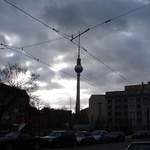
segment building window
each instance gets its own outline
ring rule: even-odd
[[[137,118],[137,122],[138,124],[142,123],[142,118]]]
[[[136,98],[136,103],[141,103],[141,98]]]
[[[108,111],[112,111],[112,106],[109,105],[108,107]]]
[[[108,104],[112,104],[112,99],[108,99]]]
[[[125,91],[124,94],[127,95],[127,91]]]
[[[133,96],[132,98],[131,96],[130,100],[134,100]]]
[[[121,105],[115,105],[115,110],[121,110]]]
[[[121,99],[116,99],[115,102],[116,105],[121,104],[122,100],[121,102]]]
[[[141,111],[137,111],[137,115],[141,115],[143,113]]]
[[[123,98],[123,103],[126,104],[128,104],[128,99],[126,97],[124,100]]]
[[[139,94],[140,94],[140,90],[137,90],[136,93]]]
[[[106,93],[110,96],[113,94],[109,92],[110,93]]]
[[[137,110],[141,110],[141,105],[139,104],[136,105],[137,109]]]
[[[143,104],[146,104],[144,105],[149,104],[150,104],[150,97],[143,97]]]
[[[108,117],[111,117],[112,115],[112,113],[110,112],[108,112]]]
[[[115,116],[117,117],[121,117],[121,112],[115,112]]]
[[[112,118],[108,118],[108,123],[111,124],[112,122]]]
[[[149,93],[149,90],[144,90],[144,93]]]
[[[123,115],[124,118],[127,118],[128,117],[128,113],[126,112],[124,112]]]
[[[128,105],[123,105],[123,109],[124,107],[125,109],[128,108]]]

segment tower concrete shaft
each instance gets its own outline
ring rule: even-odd
[[[77,65],[75,66],[75,70],[77,73],[77,87],[76,100],[76,111],[75,109],[77,115],[78,114],[80,113],[80,74],[83,70],[83,67],[81,65],[81,60],[79,57],[77,60]]]
[[[76,100],[76,114],[80,114],[80,73],[77,73],[77,87]]]

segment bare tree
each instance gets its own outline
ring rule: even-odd
[[[14,63],[14,64],[9,63],[7,64],[3,67],[1,67],[0,72],[0,83],[3,83],[12,87],[16,87],[22,90],[24,90],[28,93],[30,93],[35,92],[38,88],[37,84],[36,82],[39,77],[39,75],[35,73],[31,73],[28,71],[26,67],[21,66],[18,64]]]
[[[15,63],[13,64],[9,63],[4,66],[1,66],[0,71],[0,83],[6,84],[7,85],[16,89],[20,89],[21,90],[26,91],[30,98],[30,101],[35,107],[36,103],[39,103],[40,100],[39,100],[38,96],[33,95],[33,91],[34,93],[37,89],[38,91],[38,86],[36,82],[38,80],[39,76],[39,75],[35,73],[29,72],[27,68]],[[18,93],[14,92],[13,99],[12,97],[11,102],[9,99],[9,103],[6,103],[6,101],[8,102],[7,98],[10,93],[5,94],[2,98],[2,93],[1,96],[1,103],[0,101],[2,108],[0,110],[0,117],[1,119],[2,115],[6,109],[4,108],[12,107],[12,104],[14,104],[14,100],[16,96]],[[36,101],[37,99],[37,102]]]

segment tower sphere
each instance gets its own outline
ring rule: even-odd
[[[80,65],[76,65],[74,69],[76,73],[81,73],[83,71],[83,67]]]

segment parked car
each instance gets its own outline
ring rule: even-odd
[[[150,131],[146,131],[146,134],[149,139],[150,137]]]
[[[93,135],[92,136],[91,132],[87,131],[78,131],[75,133],[77,140],[77,144],[81,145],[94,144],[95,143],[95,139]]]
[[[147,131],[135,131],[132,136],[133,140],[134,139],[147,138],[148,136]]]
[[[105,142],[109,142],[109,133],[107,131],[103,130],[95,130],[97,131],[93,131],[92,134],[94,137],[96,142],[99,143]]]
[[[111,131],[109,135],[110,141],[125,141],[125,136],[124,132],[118,131],[112,131],[112,133]]]
[[[20,149],[18,150],[26,149],[30,149],[39,150],[40,148],[41,141],[40,138],[32,136],[30,133],[26,133],[17,131],[18,132],[11,132],[5,135],[5,137],[1,137],[0,140],[0,149],[9,150],[13,150]]]
[[[150,141],[137,141],[139,142],[134,142],[129,145],[126,150],[150,150]]]
[[[43,144],[42,144],[44,147],[51,146],[59,147],[64,146],[76,146],[77,142],[76,136],[75,135],[72,131],[58,130],[57,131],[53,131],[49,134],[46,136],[42,137],[43,141]]]

